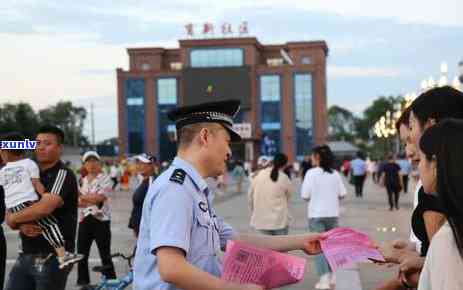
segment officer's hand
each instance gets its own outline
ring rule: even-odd
[[[38,225],[34,224],[21,224],[19,227],[20,232],[29,237],[36,237],[42,234],[42,230]]]
[[[320,244],[321,243],[319,242],[325,238],[323,234],[310,234],[304,239],[302,251],[303,250],[306,254],[311,255],[316,255],[321,253],[322,252]]]

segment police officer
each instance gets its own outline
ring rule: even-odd
[[[170,289],[203,290],[216,289],[264,289],[260,286],[251,284],[240,285],[219,279],[223,267],[217,253],[224,249],[228,239],[240,240],[254,245],[279,251],[304,250],[308,254],[317,254],[320,250],[318,240],[320,236],[313,234],[274,237],[238,234],[218,216],[211,206],[210,193],[205,178],[222,175],[226,169],[226,162],[231,156],[230,143],[241,140],[240,135],[233,130],[233,117],[239,109],[239,101],[225,101],[178,108],[169,112],[168,117],[175,122],[178,135],[178,153],[171,166],[155,180],[149,189],[144,204],[134,265],[134,290]]]

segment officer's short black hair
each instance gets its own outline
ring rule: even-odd
[[[55,126],[51,125],[44,125],[38,130],[37,135],[40,134],[51,134],[55,135],[57,140],[60,145],[64,143],[64,132],[59,128]]]
[[[210,130],[210,131],[214,131],[222,127],[217,123],[194,123],[196,124],[191,124],[183,127],[178,130],[178,147],[179,149],[187,147],[193,142],[194,138],[198,135],[201,130],[201,129],[206,128]]]
[[[0,137],[0,141],[21,141],[25,140],[25,139],[24,135],[18,132],[10,132],[5,134]],[[16,156],[22,156],[20,155],[24,154],[24,149],[7,149],[9,150],[4,150]]]

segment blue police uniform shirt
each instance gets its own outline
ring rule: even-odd
[[[227,240],[232,239],[236,236],[235,231],[222,219],[217,216],[211,205],[209,190],[205,181],[190,163],[176,156],[170,167],[151,184],[144,202],[135,258],[134,263],[134,290],[168,289],[172,290],[177,289],[175,285],[164,282],[160,277],[158,260],[155,251],[160,247],[175,247],[184,251],[187,262],[215,276],[220,277],[222,272],[222,264],[217,252],[225,248]]]
[[[400,173],[403,175],[409,175],[411,173],[412,169],[412,167],[410,161],[405,159],[401,159],[396,161],[396,163],[400,166],[401,170]]]
[[[367,174],[366,173],[366,162],[363,160],[359,158],[357,158],[351,161],[352,174],[355,176],[359,176]]]

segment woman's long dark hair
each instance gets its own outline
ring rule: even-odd
[[[442,121],[426,130],[420,140],[420,148],[428,160],[436,159],[437,165],[437,192],[449,224],[452,230],[460,256],[463,260],[463,120],[453,119],[448,119]]]
[[[334,155],[331,150],[329,146],[325,145],[321,145],[316,147],[312,149],[312,153],[318,155],[320,160],[320,167],[326,172],[331,173],[333,172],[334,162]]]
[[[278,180],[279,174],[279,170],[285,166],[287,165],[288,159],[286,155],[282,153],[278,153],[274,156],[273,161],[273,165],[270,177],[273,182],[275,182]]]

